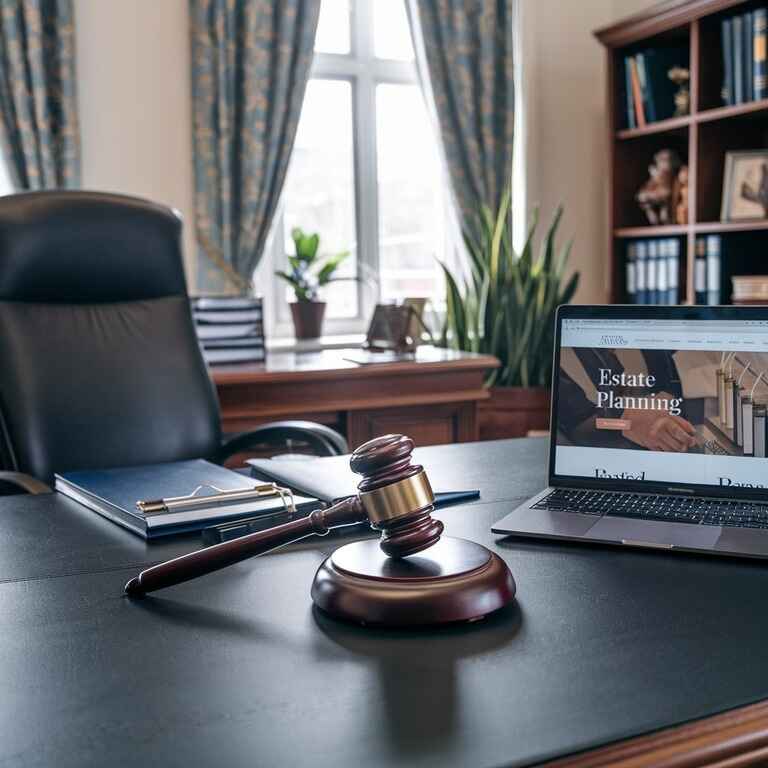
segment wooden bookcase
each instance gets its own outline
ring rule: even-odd
[[[726,151],[768,148],[768,99],[731,106],[722,106],[723,60],[721,45],[721,22],[725,17],[768,5],[768,0],[669,0],[594,33],[607,50],[608,143],[610,163],[608,233],[608,302],[626,302],[625,274],[626,246],[631,239],[670,236],[682,238],[680,288],[685,303],[694,304],[693,270],[696,236],[715,232],[722,236],[724,253],[723,270],[727,270],[728,251],[737,252],[747,240],[753,257],[740,264],[739,273],[768,274],[768,260],[758,254],[768,246],[768,219],[721,223],[720,214]],[[653,123],[640,128],[625,128],[623,91],[624,57],[635,50],[687,42],[690,53],[690,114]],[[689,223],[682,225],[650,226],[633,197],[648,177],[647,168],[655,152],[667,147],[675,149],[689,168]],[[724,287],[722,303],[730,303],[730,284]]]

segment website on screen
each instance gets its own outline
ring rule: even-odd
[[[556,426],[555,474],[560,475],[687,484],[768,488],[768,428],[765,411],[768,404],[768,321],[672,320],[601,320],[567,319],[562,323]]]

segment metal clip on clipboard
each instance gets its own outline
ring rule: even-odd
[[[225,490],[212,485],[200,485],[191,493],[187,495],[146,501],[136,501],[136,508],[145,515],[153,515],[167,513],[173,511],[190,510],[243,502],[271,497],[280,498],[285,510],[291,514],[295,513],[294,495],[290,489],[279,486],[275,483],[267,483],[253,486],[253,488]],[[215,494],[198,495],[205,489],[214,490]]]

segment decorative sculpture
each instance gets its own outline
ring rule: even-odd
[[[675,182],[673,190],[673,200],[674,220],[676,224],[683,225],[688,223],[689,210],[688,205],[688,181],[689,177],[687,165],[682,165],[679,170]]]
[[[667,74],[669,79],[678,86],[678,90],[674,96],[675,110],[674,117],[688,116],[690,110],[690,92],[689,88],[690,74],[690,69],[677,66],[670,69]]]
[[[675,151],[671,149],[662,149],[654,155],[653,162],[648,168],[650,177],[636,194],[636,200],[645,214],[650,224],[654,225],[671,223],[672,215],[671,207],[674,183],[682,162]]]

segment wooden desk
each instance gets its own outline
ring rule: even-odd
[[[413,437],[419,446],[478,440],[478,404],[489,396],[483,385],[484,373],[498,366],[496,358],[428,347],[419,348],[414,361],[360,365],[344,359],[358,350],[334,350],[306,353],[269,353],[265,364],[218,366],[211,369],[221,405],[223,428],[226,433],[242,432],[269,421],[285,419],[305,419],[329,425],[346,436],[352,449],[375,436],[391,432],[402,432]]]
[[[480,501],[439,512],[448,532],[486,544],[508,562],[518,583],[518,605],[475,625],[389,632],[333,621],[312,610],[308,586],[321,559],[342,542],[366,535],[360,529],[306,541],[135,602],[121,597],[122,584],[144,566],[198,547],[194,535],[150,544],[60,495],[0,497],[0,655],[4,672],[0,709],[0,765],[63,768],[214,765],[313,768],[452,768],[530,765],[580,752],[555,765],[666,768],[764,765],[768,743],[768,703],[743,705],[768,698],[767,612],[768,570],[763,563],[492,536],[489,526],[515,503],[539,490],[545,480],[546,441],[531,439],[419,448],[414,457],[427,467],[435,490],[479,488]],[[333,468],[345,458],[318,459]]]

